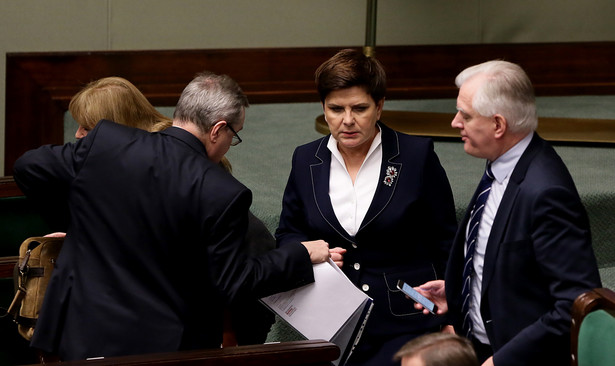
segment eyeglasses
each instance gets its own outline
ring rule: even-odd
[[[231,146],[235,146],[242,142],[242,140],[234,129],[227,123],[226,126],[232,131],[234,135],[232,139]]]

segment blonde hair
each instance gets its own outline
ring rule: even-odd
[[[171,120],[166,120],[164,121],[158,122],[153,125],[149,130],[151,132],[159,132],[164,130],[172,126],[173,125],[173,121]]]
[[[142,93],[129,81],[120,77],[106,77],[89,83],[70,100],[69,111],[78,124],[89,130],[95,127],[100,120],[105,119],[124,125],[150,131],[158,124],[170,123],[172,120],[156,110]]]

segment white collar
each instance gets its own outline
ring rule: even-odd
[[[491,163],[491,170],[497,182],[502,183],[512,172],[520,158],[529,145],[533,136],[533,132],[530,133],[522,139],[510,149]]]

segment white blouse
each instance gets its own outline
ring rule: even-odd
[[[381,134],[379,130],[373,141],[364,161],[357,174],[354,185],[348,172],[343,158],[337,147],[337,142],[331,135],[327,145],[332,154],[330,167],[329,196],[336,216],[342,227],[352,236],[356,235],[373,199],[378,183],[382,160]]]

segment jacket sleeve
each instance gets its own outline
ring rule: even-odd
[[[433,248],[433,258],[435,258],[435,264],[438,278],[443,278],[453,239],[457,230],[457,225],[453,195],[446,173],[439,160],[434,150],[433,141],[430,141],[424,169],[424,179],[422,187],[424,193],[426,222],[431,226],[429,232],[434,245]]]
[[[297,179],[298,171],[304,163],[298,156],[298,150],[295,150],[292,159],[292,166],[288,181],[284,192],[281,212],[279,224],[275,234],[278,247],[283,247],[290,243],[300,243],[309,239],[306,234],[308,230],[305,226],[305,216],[306,210],[300,197],[300,190],[298,186],[300,183]]]
[[[75,143],[69,143],[62,145],[46,145],[27,152],[17,160],[14,166],[14,178],[18,186],[27,197],[33,201],[53,230],[65,231],[68,220],[68,205],[67,201],[69,189],[89,151],[91,142],[94,138],[96,128],[85,138]]]
[[[573,302],[578,295],[591,288],[600,287],[600,281],[595,257],[592,249],[587,216],[576,192],[561,186],[554,186],[536,196],[535,202],[531,204],[532,226],[530,235],[533,244],[534,254],[542,276],[548,287],[549,292],[542,295],[553,300],[553,306],[534,322],[522,330],[494,354],[495,365],[534,364],[546,355],[557,355],[568,356],[564,350],[568,348],[571,319],[570,314]],[[531,284],[519,283],[519,288],[509,290],[521,293],[531,291]],[[537,277],[536,282],[542,281]]]
[[[203,229],[209,231],[208,264],[215,287],[225,295],[229,302],[234,302],[261,297],[288,290],[310,283],[314,281],[311,261],[308,253],[304,246],[299,244],[272,250],[257,256],[249,257],[245,236],[248,224],[248,212],[251,201],[251,191],[244,189],[231,197],[229,202],[220,201],[220,197],[227,196],[218,191],[215,200],[221,211],[218,216],[213,218],[213,226],[206,222]]]

